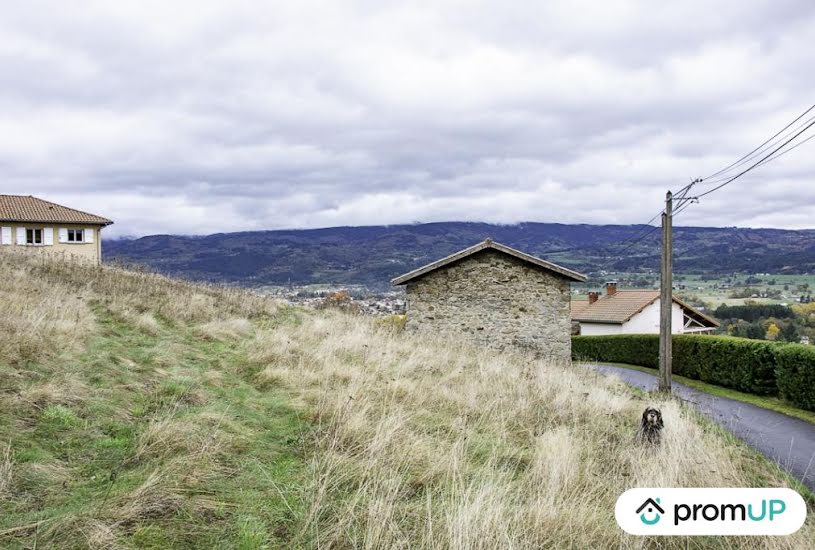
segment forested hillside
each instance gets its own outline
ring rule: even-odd
[[[104,243],[105,259],[145,264],[158,271],[199,280],[260,284],[298,284],[321,283],[360,284],[372,287],[385,287],[394,276],[478,242],[487,237],[578,270],[589,273],[601,271],[639,271],[659,268],[659,231],[655,231],[629,248],[629,242],[648,231],[647,225],[575,225],[528,223],[513,225],[451,222],[446,223],[230,233],[198,237],[159,235],[132,240],[109,240]],[[798,274],[815,272],[815,230],[802,230],[676,227],[675,231],[676,247],[675,271],[699,273],[765,272]]]

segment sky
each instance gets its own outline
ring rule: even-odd
[[[600,223],[643,224],[660,210],[665,192],[715,172],[750,151],[815,102],[815,2],[749,0],[710,2],[569,1],[270,1],[13,2],[0,0],[0,193],[29,194],[112,218],[111,235],[196,234],[249,230],[450,221]],[[676,225],[812,228],[815,194],[815,139],[691,206],[676,219]]]

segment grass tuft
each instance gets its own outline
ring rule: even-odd
[[[334,311],[311,312],[284,306],[248,291],[194,285],[154,275],[10,257],[0,265],[0,329],[12,332],[0,345],[0,546],[12,548],[271,548],[275,547],[466,548],[687,548],[805,548],[815,537],[812,519],[793,537],[650,540],[626,536],[614,523],[614,500],[627,488],[639,486],[795,486],[779,469],[677,402],[636,392],[612,379],[565,365],[552,364],[515,352],[496,353],[452,341],[407,333],[387,324]],[[647,450],[632,443],[640,414],[648,403],[662,408],[666,426],[662,447]]]

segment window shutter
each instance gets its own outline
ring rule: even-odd
[[[0,234],[0,243],[3,245],[12,245],[11,231],[11,227],[2,227]]]
[[[68,242],[68,232],[67,228],[59,228],[58,231],[58,239],[59,243],[64,243]]]
[[[89,243],[93,243],[94,241],[94,229],[92,228],[86,228],[84,232],[84,242]]]
[[[17,244],[20,245],[25,245],[26,243],[26,229],[23,227],[17,227]]]
[[[43,244],[49,246],[53,246],[54,242],[53,241],[53,228],[47,227],[43,229]]]

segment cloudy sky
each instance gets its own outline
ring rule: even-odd
[[[32,194],[113,218],[112,234],[207,233],[238,230],[468,220],[498,222],[643,223],[659,210],[664,193],[721,168],[755,147],[815,101],[815,3],[803,0],[705,2],[588,1],[346,1],[246,2],[240,1],[40,2],[4,2],[0,33],[0,193]],[[815,227],[815,144],[815,139],[688,209],[676,223],[685,225]]]

